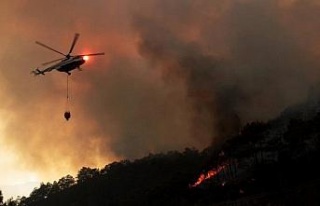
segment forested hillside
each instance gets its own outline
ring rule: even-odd
[[[81,168],[76,177],[68,175],[52,183],[43,183],[31,193],[29,197],[8,200],[0,205],[43,206],[122,205],[238,205],[242,204],[251,205],[319,205],[320,183],[318,164],[320,155],[320,113],[314,113],[305,118],[305,113],[287,110],[278,118],[268,122],[253,122],[243,127],[239,134],[229,139],[219,148],[209,147],[202,151],[187,147],[183,152],[174,151],[163,154],[151,154],[143,158],[132,161],[125,160],[108,164],[103,169],[89,168]],[[3,201],[0,194],[0,203]]]

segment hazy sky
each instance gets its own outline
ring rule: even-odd
[[[82,166],[99,167],[123,158],[134,159],[152,153],[195,147],[201,149],[212,144],[218,144],[225,137],[236,132],[238,127],[249,121],[260,120],[264,121],[276,116],[286,107],[304,100],[311,88],[318,84],[320,76],[319,61],[320,5],[317,0],[139,0],[96,0],[92,1],[74,0],[9,0],[0,3],[0,187],[38,181],[52,181],[68,174],[75,175]],[[67,123],[63,117],[66,106],[66,75],[55,71],[43,76],[33,77],[29,72],[43,63],[61,56],[35,44],[38,40],[62,52],[68,51],[75,32],[81,33],[73,54],[89,52],[106,52],[105,56],[92,57],[83,67],[83,72],[75,71],[71,76],[71,120]]]

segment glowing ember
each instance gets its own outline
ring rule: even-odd
[[[201,184],[206,180],[214,177],[215,176],[224,169],[225,166],[220,166],[216,169],[212,169],[208,171],[205,173],[200,174],[199,178],[197,180],[194,184],[189,185],[189,187],[196,187]]]

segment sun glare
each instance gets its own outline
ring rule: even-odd
[[[6,200],[11,197],[23,196],[27,196],[31,193],[34,188],[40,184],[40,181],[36,173],[31,172],[33,171],[26,170],[18,167],[19,163],[17,158],[13,152],[8,150],[2,145],[0,148],[0,165],[4,168],[0,172],[0,187]]]

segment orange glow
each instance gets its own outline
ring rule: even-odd
[[[83,56],[83,60],[88,61],[89,60],[89,56]]]
[[[208,171],[205,173],[200,174],[200,175],[195,183],[190,185],[190,187],[196,187],[201,184],[206,180],[214,177],[215,176],[224,169],[225,166],[220,166],[216,169],[212,169]]]

